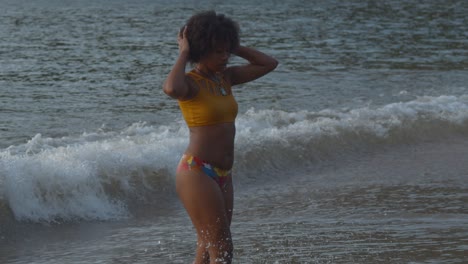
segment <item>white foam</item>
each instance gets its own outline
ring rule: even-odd
[[[394,103],[378,108],[365,107],[344,112],[328,109],[317,112],[302,111],[291,113],[275,110],[256,110],[252,108],[239,118],[237,124],[239,141],[255,138],[255,140],[275,140],[281,142],[288,138],[301,137],[305,136],[312,137],[338,135],[344,132],[368,133],[380,137],[387,137],[394,128],[404,128],[409,129],[418,121],[444,121],[456,125],[465,125],[468,121],[468,96],[457,97],[453,96],[442,96],[440,97],[421,97],[416,100],[408,102]]]
[[[0,164],[1,186],[2,197],[6,200],[18,220],[45,221],[83,219],[113,219],[127,216],[126,205],[120,200],[116,199],[106,188],[112,187],[112,183],[118,183],[118,189],[123,192],[134,193],[139,190],[132,190],[131,177],[143,170],[156,170],[166,169],[170,172],[176,166],[174,157],[179,157],[187,137],[187,132],[182,129],[175,131],[167,127],[155,128],[138,123],[131,126],[120,133],[104,133],[92,136],[85,134],[78,138],[63,138],[57,139],[47,138],[37,135],[23,146],[11,147],[0,153],[1,160]]]

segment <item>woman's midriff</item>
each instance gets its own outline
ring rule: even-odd
[[[224,123],[210,126],[193,127],[189,128],[190,132],[190,140],[189,145],[185,152],[186,153],[197,157],[213,165],[222,169],[229,170],[232,168],[234,157],[234,147],[235,127],[234,123]]]

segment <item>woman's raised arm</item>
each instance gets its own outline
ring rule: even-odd
[[[163,85],[163,91],[168,95],[173,98],[177,99],[181,99],[187,96],[190,92],[190,87],[186,78],[185,72],[185,68],[188,61],[189,53],[189,44],[186,35],[187,27],[185,27],[183,31],[179,32],[178,36],[179,54],[178,58],[176,62],[165,81]]]
[[[278,64],[278,61],[272,57],[252,48],[250,48],[243,46],[239,46],[233,53],[233,54],[245,59],[250,63],[246,65],[234,66],[227,69],[225,74],[230,80],[232,85],[240,84],[248,82],[256,79],[270,72],[276,68]]]

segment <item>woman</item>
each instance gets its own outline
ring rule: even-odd
[[[163,85],[164,93],[177,100],[190,132],[190,142],[178,166],[176,176],[176,190],[197,231],[198,241],[195,263],[231,263],[233,248],[230,227],[233,210],[233,190],[231,170],[234,156],[235,118],[237,114],[237,105],[230,87],[254,80],[275,69],[278,63],[275,59],[256,50],[239,45],[239,29],[237,23],[221,14],[216,14],[213,10],[193,15],[180,31],[178,36],[179,56]],[[227,67],[231,53],[248,61],[247,65]],[[189,61],[195,68],[186,74],[185,68]]]

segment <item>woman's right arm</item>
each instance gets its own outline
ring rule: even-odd
[[[163,91],[168,95],[173,98],[178,99],[182,99],[187,97],[190,93],[190,89],[185,72],[185,68],[188,61],[189,53],[189,45],[188,41],[186,37],[186,32],[187,28],[185,26],[183,32],[179,33],[178,37],[179,53],[178,59],[164,82],[163,87]]]

